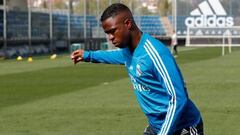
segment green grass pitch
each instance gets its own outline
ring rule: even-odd
[[[139,107],[134,96],[131,83],[127,76],[124,66],[114,65],[96,64],[82,63],[74,66],[66,55],[62,55],[55,60],[51,60],[45,57],[34,58],[33,62],[9,60],[4,61],[0,61],[0,135],[141,135],[146,125],[146,119]],[[201,111],[204,121],[205,135],[238,135],[240,132],[240,69],[240,49],[234,48],[232,53],[222,57],[220,48],[180,48],[180,53],[177,62],[181,69],[187,84],[189,95]]]

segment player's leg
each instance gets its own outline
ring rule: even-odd
[[[173,47],[174,51],[174,55],[178,55],[177,46],[178,45],[174,45]]]
[[[153,129],[149,126],[147,126],[144,131],[143,135],[156,135],[158,134],[154,133]]]
[[[175,134],[172,135],[204,135],[203,124],[202,120],[200,123],[195,126],[191,126],[186,128],[184,128],[173,133]]]

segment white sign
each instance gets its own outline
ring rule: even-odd
[[[199,7],[195,9],[190,13],[191,15],[191,17],[186,18],[185,23],[186,26],[189,27],[229,27],[234,26],[234,21],[233,17],[229,16],[227,16],[227,14],[225,10],[219,0],[210,0],[202,2],[197,6]]]

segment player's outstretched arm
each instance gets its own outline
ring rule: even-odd
[[[75,64],[81,61],[97,63],[117,64],[124,64],[125,62],[124,53],[123,49],[119,49],[117,50],[109,50],[105,51],[101,50],[95,51],[90,51],[78,50],[74,51],[71,55],[71,57],[74,63]]]

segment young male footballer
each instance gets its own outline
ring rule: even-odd
[[[142,135],[203,135],[203,122],[199,111],[190,99],[189,99],[182,75],[169,49],[162,43],[148,34],[144,33],[139,29],[134,21],[133,16],[128,7],[120,3],[116,3],[109,6],[103,13],[101,17],[102,26],[109,39],[115,46],[119,48],[118,50],[110,51],[89,51],[79,50],[75,51],[70,55],[75,64],[81,61],[97,63],[120,64],[125,65],[132,83],[137,100],[143,112],[148,119],[149,127],[148,125]]]

